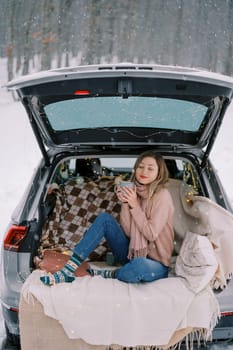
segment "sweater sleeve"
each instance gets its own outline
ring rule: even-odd
[[[149,218],[147,218],[145,213],[140,206],[138,206],[130,210],[133,219],[135,223],[139,230],[148,241],[151,242],[155,241],[165,226],[168,222],[169,218],[173,212],[173,205],[172,200],[170,194],[167,189],[163,189],[155,196],[152,205],[151,214]]]

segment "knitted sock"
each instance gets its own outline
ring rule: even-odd
[[[64,282],[72,282],[75,278],[74,274],[76,270],[81,264],[83,261],[79,256],[74,253],[73,254],[70,259],[62,269],[52,274],[51,273],[47,275],[43,276],[40,277],[40,280],[46,285],[51,285]]]
[[[99,275],[105,278],[115,278],[115,274],[116,270],[101,270],[89,268],[88,269],[87,271],[90,273],[91,276],[95,276]]]

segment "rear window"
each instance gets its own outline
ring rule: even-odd
[[[53,130],[58,131],[64,131],[77,129],[90,128],[128,127],[139,128],[143,127],[148,128],[157,128],[181,130],[194,132],[198,130],[207,112],[207,106],[189,101],[168,98],[150,97],[132,97],[124,98],[116,96],[110,97],[104,97],[96,97],[78,98],[61,101],[49,104],[44,107],[44,111]]]

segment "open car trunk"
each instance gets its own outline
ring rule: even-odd
[[[233,79],[228,77],[213,73],[203,72],[193,69],[148,65],[119,64],[102,66],[87,66],[53,70],[39,73],[10,82],[6,87],[16,90],[27,112],[37,140],[48,166],[50,162],[48,155],[49,150],[70,149],[82,149],[90,145],[100,149],[116,149],[122,150],[126,147],[149,147],[153,146],[159,149],[184,151],[191,150],[205,163],[218,132],[227,107],[232,99]]]
[[[40,283],[39,278],[43,271],[35,270],[27,281],[21,294],[20,311],[21,342],[24,349],[41,348],[46,337],[46,348],[61,347],[87,349],[97,348],[104,349],[109,346],[118,348],[146,346],[171,346],[188,339],[196,341],[200,338],[204,341],[210,340],[210,335],[220,316],[218,297],[230,277],[226,268],[224,277],[215,275],[216,261],[211,254],[210,247],[192,243],[192,238],[201,235],[205,239],[211,231],[213,242],[218,242],[219,228],[217,224],[218,220],[225,222],[227,229],[233,227],[233,215],[203,195],[201,184],[194,177],[198,175],[182,162],[176,162],[166,159],[171,176],[168,186],[175,205],[175,246],[170,268],[169,278],[149,284],[133,286],[114,280],[106,280],[99,276],[93,278],[89,276],[82,277],[78,276],[75,283],[51,287],[52,295],[49,288]],[[38,267],[54,272],[63,266],[71,251],[100,212],[109,212],[118,220],[120,209],[114,190],[116,178],[121,174],[126,180],[130,175],[130,167],[124,171],[102,167],[108,175],[98,176],[93,180],[85,176],[80,182],[80,176],[67,178],[64,172],[64,161],[61,165],[63,172],[55,172],[51,183],[52,187],[56,178],[56,190],[59,189],[60,196],[56,195],[55,205],[43,227],[38,253],[35,262]],[[188,266],[182,275],[176,263],[186,236],[188,237],[189,257],[200,255],[203,266]],[[89,258],[89,263],[98,268],[104,268],[109,260],[106,256],[109,249],[103,240]],[[77,334],[77,328],[72,329],[62,315],[73,313],[73,321],[80,317],[85,326],[83,332]],[[147,334],[144,328],[146,340],[135,336],[137,327],[143,327],[137,317],[137,313],[141,314],[144,326],[153,324],[154,333]],[[126,321],[125,308],[134,322],[132,334],[128,330],[127,337],[121,336]],[[223,251],[232,249],[231,235],[229,231],[221,243],[220,258]],[[178,316],[169,333],[166,329],[174,312]],[[150,313],[146,316],[137,305],[146,306],[149,300]],[[215,328],[216,339],[223,339],[225,330]],[[68,160],[66,166],[76,169],[73,160]],[[229,304],[224,304],[222,313],[229,311]],[[51,195],[47,195],[45,202],[51,203]],[[27,329],[31,329],[33,337],[28,337]],[[113,337],[106,337],[106,329],[111,333]],[[34,329],[40,329],[36,338]],[[83,319],[83,309],[88,316]],[[116,261],[116,266],[106,266],[113,269],[118,266]],[[68,298],[72,305],[65,303]],[[164,327],[161,333],[161,321]],[[215,295],[211,288],[216,288]],[[99,330],[96,336],[95,327]],[[165,343],[157,343],[158,339]],[[110,175],[111,170],[116,172]],[[203,264],[203,256],[206,260]],[[76,311],[70,311],[73,307]],[[205,315],[203,322],[203,311]]]

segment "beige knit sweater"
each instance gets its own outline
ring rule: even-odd
[[[174,237],[173,224],[173,218],[174,208],[172,199],[169,191],[165,188],[163,188],[153,197],[151,209],[149,213],[148,200],[149,199],[138,197],[139,203],[137,207],[131,209],[127,204],[122,204],[122,207],[120,215],[120,223],[125,233],[129,238],[138,232],[147,240],[148,247],[148,256],[162,263],[166,266],[169,266],[170,260],[172,254]]]

